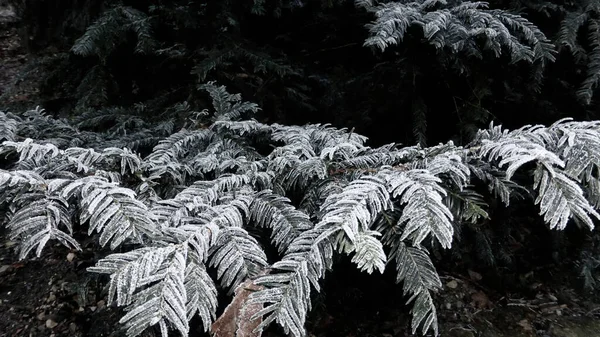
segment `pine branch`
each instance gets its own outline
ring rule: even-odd
[[[0,110],[0,142],[5,141],[14,141],[19,120],[13,118]]]
[[[420,146],[406,147],[390,144],[375,148],[365,145],[367,139],[351,130],[337,129],[327,125],[286,126],[241,119],[258,108],[226,92],[225,88],[211,83],[205,87],[214,99],[214,119],[200,112],[193,122],[202,129],[184,129],[167,136],[176,128],[172,120],[159,125],[121,125],[109,133],[85,132],[44,115],[41,110],[31,110],[26,118],[4,114],[1,118],[20,121],[9,125],[9,139],[0,145],[0,152],[8,157],[0,173],[0,206],[7,209],[9,235],[21,241],[21,259],[34,249],[38,255],[49,240],[55,239],[72,249],[80,249],[72,234],[74,225],[88,225],[88,233],[114,249],[126,242],[136,243],[136,249],[106,256],[88,270],[110,276],[108,300],[126,308],[127,313],[122,319],[129,337],[135,337],[155,324],[166,337],[171,329],[187,336],[190,320],[199,315],[206,331],[215,321],[219,295],[215,280],[230,291],[242,284],[249,284],[257,291],[243,294],[237,317],[254,317],[255,334],[276,321],[288,335],[304,337],[311,292],[320,290],[319,283],[325,272],[334,266],[334,253],[349,254],[359,270],[384,272],[389,261],[396,261],[397,279],[410,299],[413,331],[438,333],[438,322],[431,292],[442,286],[425,246],[450,248],[460,236],[461,224],[468,222],[471,228],[494,213],[486,211],[494,198],[508,205],[521,194],[532,194],[548,227],[563,230],[571,220],[592,229],[600,194],[600,122],[574,122],[564,119],[550,126],[527,126],[512,132],[493,125],[478,132],[473,142],[462,148],[451,142],[426,148]],[[117,144],[137,142],[152,133],[165,135],[145,158]],[[519,18],[506,15],[526,41],[540,40],[533,28]],[[457,10],[443,2],[403,4],[409,7],[422,6],[423,13]],[[441,36],[431,28],[446,24],[438,13],[427,16],[432,41]],[[77,136],[81,146],[60,138],[44,141],[62,131]],[[273,244],[279,254],[270,267],[263,246]],[[461,7],[484,13],[482,19],[493,15],[474,4]],[[490,195],[480,194],[474,183],[482,183],[489,187]],[[270,240],[258,234],[257,227],[271,230]],[[184,103],[176,110],[189,115],[193,112]],[[121,123],[139,123],[134,118],[114,118]],[[218,326],[233,326],[222,315]],[[490,245],[482,245],[481,254],[491,251]],[[89,113],[102,119],[106,111]],[[486,231],[478,234],[486,244]]]
[[[367,26],[371,35],[363,45],[375,47],[383,51],[392,45],[400,44],[404,39],[410,27],[417,26],[421,28],[426,41],[437,49],[445,49],[453,53],[463,52],[467,55],[481,57],[480,48],[491,51],[498,57],[503,54],[503,48],[509,49],[512,62],[525,61],[531,63],[537,60],[553,62],[555,58],[554,47],[537,26],[518,15],[512,14],[502,10],[486,10],[487,4],[482,2],[467,2],[419,1],[415,2],[395,2],[383,3],[373,7],[367,2],[358,2],[359,6],[367,6],[376,17],[375,21]],[[479,45],[476,41],[483,39],[483,45]]]
[[[414,302],[411,312],[413,316],[412,323],[412,333],[415,333],[422,323],[422,333],[424,334],[431,328],[436,336],[438,333],[438,323],[436,314],[436,310],[429,292],[435,289],[441,288],[441,282],[435,269],[427,253],[424,248],[412,247],[408,247],[403,243],[398,243],[391,255],[395,258],[398,271],[397,278],[397,282],[404,282],[404,295],[411,294],[411,297],[408,302]]]
[[[148,17],[143,12],[127,6],[117,6],[102,13],[101,17],[88,27],[85,33],[75,43],[71,49],[74,54],[85,56],[98,55],[101,59],[105,59],[115,48],[115,46],[126,39],[126,33],[131,30],[136,34],[137,39],[136,52],[141,53],[149,53],[153,51],[155,42],[152,36],[151,26]]]

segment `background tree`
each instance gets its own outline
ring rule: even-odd
[[[564,4],[494,1],[489,4],[458,1],[395,2],[391,1],[257,1],[252,3],[165,1],[136,2],[84,1],[58,5],[33,0],[14,2],[23,20],[24,37],[34,45],[51,45],[61,51],[45,62],[53,70],[42,84],[43,101],[53,112],[80,111],[112,106],[150,108],[153,115],[185,99],[193,109],[201,107],[196,84],[215,79],[262,105],[265,119],[295,123],[319,120],[356,128],[361,133],[377,135],[372,141],[436,142],[450,138],[465,141],[479,128],[496,119],[513,127],[524,123],[549,122],[566,115],[589,120],[595,113],[595,106],[591,104],[597,71],[593,62],[595,1]]]

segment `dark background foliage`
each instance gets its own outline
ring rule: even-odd
[[[362,46],[369,33],[365,25],[374,20],[374,16],[351,1],[209,1],[204,3],[184,1],[119,1],[81,0],[65,1],[23,0],[11,2],[23,20],[20,30],[31,52],[43,53],[45,47],[52,46],[58,52],[52,61],[53,72],[42,83],[43,106],[56,114],[112,106],[131,107],[142,102],[154,114],[184,99],[194,108],[204,106],[196,85],[209,80],[217,80],[261,105],[265,120],[287,123],[328,122],[352,128],[367,135],[376,143],[395,141],[412,144],[416,141],[434,143],[451,139],[466,143],[474,131],[494,120],[511,128],[530,123],[549,123],[567,115],[581,120],[593,119],[597,112],[593,97],[589,105],[576,94],[589,76],[588,65],[598,56],[592,52],[596,42],[586,37],[591,29],[584,24],[576,37],[583,54],[561,47],[556,62],[546,65],[541,82],[535,78],[535,66],[523,61],[512,65],[506,54],[497,58],[486,54],[480,59],[434,47],[423,42],[423,32],[413,26],[401,44],[382,51]],[[533,22],[559,47],[564,45],[558,30],[571,14],[583,11],[590,4],[576,2],[559,4],[518,1],[492,1],[489,7],[519,13]],[[137,22],[119,32],[112,32],[110,21],[122,28],[130,24],[109,13],[114,7],[135,9],[142,15]],[[93,37],[86,41],[79,40],[79,46],[87,45],[87,52],[70,53],[70,48],[103,13],[108,18],[102,28],[88,33]],[[135,25],[146,26],[149,34],[136,32]],[[598,12],[588,11],[589,17],[596,20]]]

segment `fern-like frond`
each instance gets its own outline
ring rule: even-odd
[[[393,206],[390,196],[386,188],[386,181],[380,177],[374,176],[366,176],[352,182],[344,187],[340,193],[331,195],[325,200],[322,206],[324,215],[317,227],[338,227],[337,230],[342,230],[352,244],[356,241],[357,235],[367,232],[378,214],[383,211],[392,208]]]
[[[265,253],[256,240],[251,236],[242,228],[229,226],[221,228],[217,241],[209,252],[209,265],[217,267],[217,277],[221,279],[223,286],[233,289],[245,279],[255,277],[264,268],[268,265]]]
[[[47,183],[40,175],[32,171],[21,171],[17,170],[11,171],[0,170],[0,192],[4,192],[16,186],[21,187],[26,187],[29,189],[42,190],[46,187]]]
[[[384,50],[391,45],[395,45],[402,42],[410,27],[417,26],[422,29],[425,40],[438,49],[444,48],[453,52],[463,52],[467,55],[481,57],[479,47],[492,52],[497,56],[501,56],[504,47],[509,51],[513,63],[523,60],[532,63],[537,60],[546,61],[551,61],[555,59],[553,46],[539,28],[522,17],[503,10],[487,10],[487,3],[477,2],[413,1],[415,2],[387,2],[368,8],[374,13],[376,20],[367,26],[370,32],[370,36],[363,44]],[[483,40],[483,45],[478,47],[477,40]]]
[[[526,189],[506,178],[505,172],[487,163],[480,160],[472,160],[468,164],[470,170],[473,175],[487,186],[489,191],[501,200],[505,206],[509,206],[510,204],[511,197],[523,197],[519,192],[527,194],[528,192]]]
[[[577,97],[587,106],[591,103],[594,92],[600,81],[600,20],[597,18],[600,13],[600,7],[596,1],[583,1],[576,3],[577,7],[569,10],[562,22],[557,40],[561,50],[569,50],[573,55],[577,63],[585,65],[587,69],[585,78],[576,93]],[[585,39],[580,39],[581,31],[588,33]]]
[[[357,235],[354,243],[355,249],[355,253],[352,260],[361,271],[365,271],[370,274],[372,273],[374,269],[378,270],[381,274],[384,272],[387,259],[386,253],[384,252],[383,245],[376,237],[381,236],[380,232],[372,231],[365,231]]]
[[[38,144],[29,138],[22,142],[4,141],[0,147],[0,155],[4,155],[13,151],[19,154],[19,161],[32,160],[36,162],[40,162],[46,157],[54,158],[58,156],[61,152],[55,145],[47,143],[48,144]]]
[[[10,237],[13,239],[21,239],[22,241],[20,249],[19,258],[24,259],[32,249],[36,248],[36,256],[39,257],[44,247],[49,240],[57,240],[67,247],[79,250],[81,250],[80,246],[71,236],[73,232],[70,216],[67,208],[68,204],[65,200],[59,197],[49,195],[39,194],[33,197],[33,201],[30,195],[24,195],[28,202],[13,215],[6,226],[10,231]],[[66,232],[59,228],[63,226]],[[20,203],[18,199],[15,203]]]
[[[97,55],[105,59],[114,49],[116,45],[125,40],[127,31],[133,31],[137,38],[136,52],[147,53],[153,51],[155,43],[151,33],[151,26],[148,18],[146,14],[136,9],[126,6],[117,6],[104,12],[93,24],[89,26],[84,34],[76,41],[71,49],[72,52],[78,55],[85,56]]]
[[[98,177],[89,177],[76,180],[62,187],[61,194],[66,200],[76,194],[81,197],[81,206],[80,223],[89,222],[88,234],[96,231],[101,234],[99,243],[103,246],[110,242],[113,250],[126,240],[132,240],[139,243],[143,242],[145,237],[151,237],[156,235],[158,231],[153,216],[144,204],[136,199],[136,195],[132,190],[116,186]]]
[[[119,323],[124,324],[127,329],[128,336],[136,336],[142,333],[145,329],[158,323],[163,337],[168,337],[167,322],[184,336],[189,335],[189,323],[186,317],[186,296],[184,279],[185,263],[185,257],[182,252],[176,250],[169,259],[163,262],[161,266],[156,272],[148,281],[153,281],[157,283],[137,293],[135,298],[128,313],[120,319]]]
[[[202,321],[205,331],[208,331],[211,323],[215,320],[218,303],[217,297],[218,293],[213,281],[205,268],[204,261],[199,258],[199,256],[192,251],[188,251],[188,258],[189,260],[185,272],[185,286],[187,301],[186,305],[187,311],[187,319],[190,320],[198,313]]]
[[[272,232],[271,236],[272,240],[277,247],[280,253],[284,252],[292,241],[301,233],[313,227],[308,215],[305,213],[294,208],[289,199],[275,194],[268,190],[263,190],[255,195],[252,203],[250,206],[250,219],[259,226],[271,228]]]
[[[76,172],[80,172],[87,173],[93,170],[94,167],[103,159],[102,154],[97,152],[93,149],[81,148],[76,147],[72,148],[69,148],[64,151],[67,161],[71,164],[76,167]]]
[[[156,43],[152,34],[150,19],[145,13],[130,7],[122,7],[121,15],[125,18],[127,22],[123,28],[127,29],[134,32],[137,38],[137,42],[135,52],[143,54],[149,54],[154,51]]]
[[[368,138],[345,129],[337,129],[332,127],[328,124],[315,124],[303,126],[285,126],[274,124],[273,127],[272,139],[275,141],[281,141],[290,146],[290,149],[298,149],[308,157],[319,155],[324,151],[331,152],[326,148],[335,148],[344,143],[344,148],[351,148],[353,152],[361,149],[365,149],[364,144]]]
[[[433,176],[443,177],[452,182],[455,187],[461,190],[470,182],[470,171],[468,166],[463,162],[463,158],[457,153],[449,152],[443,152],[443,153],[436,155],[432,158],[425,159],[425,167]],[[449,143],[448,147],[453,148],[455,144]]]
[[[573,53],[577,60],[581,60],[585,54],[585,50],[577,41],[579,31],[589,19],[589,13],[584,11],[585,12],[571,12],[567,14],[561,25],[557,38],[559,49],[560,50],[567,48]]]
[[[416,146],[406,147],[400,149],[394,144],[389,144],[378,148],[370,149],[366,149],[354,157],[332,164],[341,169],[367,169],[375,167],[388,166],[395,166],[404,162],[408,162],[413,160],[420,156],[424,155],[423,150]]]
[[[296,188],[302,190],[312,182],[318,179],[323,179],[328,176],[327,167],[325,161],[317,157],[310,158],[306,160],[301,161],[293,157],[289,158],[281,157],[281,160],[272,161],[272,169],[279,174],[283,185],[287,189],[292,189]],[[292,159],[286,163],[286,159]]]
[[[416,333],[417,329],[422,325],[422,333],[425,334],[429,329],[433,330],[436,336],[438,333],[438,324],[436,310],[429,292],[435,289],[439,289],[442,285],[436,270],[426,250],[421,247],[407,247],[404,243],[400,242],[395,245],[390,256],[395,258],[397,269],[397,282],[403,282],[404,295],[410,294],[411,296],[408,302],[413,302],[413,307],[411,311],[413,316],[412,323],[412,334]]]
[[[77,218],[101,244],[123,249],[125,241],[142,246],[129,252],[108,255],[88,270],[110,276],[108,300],[126,308],[124,322],[129,337],[135,337],[154,325],[166,337],[171,329],[185,335],[190,333],[189,321],[198,314],[206,331],[215,319],[220,289],[232,290],[241,284],[257,285],[239,310],[264,319],[256,323],[256,333],[275,321],[292,337],[306,336],[305,321],[311,306],[311,293],[334,263],[334,253],[348,254],[359,270],[384,272],[387,262],[396,261],[397,275],[412,306],[412,330],[438,334],[438,323],[431,293],[442,285],[425,246],[450,248],[465,221],[483,243],[477,248],[484,253],[492,250],[485,227],[478,227],[480,219],[488,217],[488,195],[482,194],[481,184],[488,186],[496,198],[507,204],[522,191],[537,193],[535,202],[549,227],[563,229],[569,218],[592,228],[592,218],[600,218],[594,207],[600,204],[600,123],[562,120],[549,127],[527,126],[511,132],[495,126],[479,132],[472,143],[460,148],[451,142],[427,148],[420,146],[402,148],[394,143],[375,148],[366,145],[366,138],[352,131],[319,124],[300,126],[266,125],[253,120],[239,120],[257,107],[242,102],[239,95],[229,95],[224,88],[211,83],[204,86],[213,99],[215,114],[195,113],[185,102],[173,108],[189,127],[169,136],[175,128],[175,118],[153,127],[137,114],[127,119],[125,110],[90,112],[88,117],[123,124],[104,133],[77,130],[64,121],[57,122],[38,109],[28,112],[19,122],[12,137],[0,146],[0,150],[8,159],[0,173],[0,205],[7,216],[10,235],[22,242],[21,257],[34,250],[39,254],[48,240],[56,239],[71,248],[80,248],[72,237],[71,220]],[[359,5],[376,11],[384,6],[408,9],[401,15],[415,15],[408,24],[421,26],[428,40],[456,50],[478,49],[475,38],[492,51],[508,48],[503,43],[507,38],[537,63],[545,57],[541,38],[528,23],[515,16],[483,9],[479,3],[432,1],[370,6],[375,2],[359,1]],[[124,144],[149,135],[148,144],[157,144],[145,159]],[[277,248],[280,258],[269,266],[264,246]],[[263,242],[262,228],[269,228],[271,241]],[[482,22],[458,20],[467,16],[464,9]],[[528,175],[534,177],[531,186],[520,186]],[[450,32],[471,37],[467,41]],[[466,46],[452,44],[463,40]]]
[[[209,82],[199,87],[205,90],[209,93],[213,100],[213,105],[215,109],[214,120],[237,120],[244,114],[249,112],[254,113],[260,109],[257,104],[249,102],[245,102],[241,100],[241,94],[229,94],[226,90],[225,86],[216,86],[213,82]]]
[[[600,80],[600,20],[596,19],[597,20],[590,20],[588,27],[588,39],[590,42],[591,51],[588,55],[587,72],[586,77],[576,94],[587,104],[590,104],[593,96],[594,89],[596,89]]]
[[[120,167],[120,171],[121,175],[125,175],[127,173],[133,174],[137,172],[141,169],[142,163],[142,159],[135,153],[127,148],[116,148],[112,147],[110,148],[105,148],[102,154],[104,158],[113,158],[118,161]]]
[[[309,270],[306,261],[279,261],[271,267],[284,271],[280,273],[259,277],[254,283],[264,286],[266,290],[261,290],[250,295],[250,299],[247,304],[268,304],[251,318],[267,316],[257,328],[256,330],[262,329],[274,321],[283,327],[285,333],[295,337],[300,337],[305,335],[305,331],[304,324],[308,310],[310,309],[310,287]]]
[[[17,129],[18,124],[18,120],[10,117],[4,112],[0,110],[0,142],[5,141],[14,141]]]
[[[322,227],[316,227],[303,233],[291,243],[283,259],[271,265],[272,273],[264,276],[259,276],[253,283],[264,286],[263,289],[251,294],[247,304],[265,304],[264,308],[255,314],[253,318],[266,316],[256,330],[262,329],[275,321],[283,327],[285,333],[297,337],[301,337],[305,335],[304,323],[306,319],[306,315],[311,307],[310,295],[311,291],[311,284],[318,292],[320,288],[318,281],[322,278],[325,271],[331,267],[334,248],[328,240],[318,241],[317,239],[322,237],[326,228]]]
[[[143,248],[122,254],[113,254],[99,261],[95,267],[87,268],[91,272],[111,274],[111,280],[109,286],[109,303],[115,301],[119,305],[129,305],[127,314],[121,318],[120,323],[126,324],[128,336],[137,336],[150,326],[159,324],[163,336],[167,337],[167,322],[178,330],[183,336],[187,336],[189,329],[189,324],[187,319],[187,295],[185,283],[186,259],[184,246],[171,246],[160,248]],[[150,286],[142,290],[138,290],[145,286]]]
[[[478,223],[481,218],[485,219],[489,219],[489,215],[487,211],[488,205],[482,195],[478,193],[470,188],[466,188],[460,191],[449,191],[444,201],[448,208],[455,217],[455,221],[460,222],[460,221],[469,222],[474,224]]]
[[[544,215],[544,219],[550,226],[550,228],[564,229],[569,219],[573,217],[581,221],[593,230],[594,225],[590,215],[594,216],[596,219],[600,219],[600,215],[589,203],[585,198],[582,190],[576,183],[561,172],[549,169],[540,164],[535,171],[534,176],[534,188],[538,189],[538,196],[534,202],[540,205],[540,214]]]
[[[525,164],[533,161],[537,164],[534,174],[534,188],[538,188],[538,195],[535,203],[540,205],[540,214],[544,215],[545,221],[553,228],[564,229],[570,217],[574,217],[586,224],[590,228],[594,227],[590,214],[600,220],[600,215],[593,208],[585,198],[582,189],[570,178],[564,173],[565,162],[555,153],[546,148],[555,148],[555,140],[558,136],[552,133],[552,129],[528,126],[518,130],[500,133],[499,129],[478,133],[482,143],[480,150],[481,157],[487,157],[491,160],[499,160],[499,167],[509,164],[506,170],[506,176],[509,180],[517,170]]]
[[[430,234],[434,236],[443,248],[450,248],[452,242],[453,232],[453,227],[451,222],[454,218],[451,212],[443,202],[443,198],[447,193],[440,185],[441,180],[433,175],[428,170],[411,170],[404,172],[392,171],[386,172],[390,193],[395,198],[399,198],[400,203],[405,206],[399,222],[407,224],[400,239],[401,241],[410,238],[415,246],[420,245],[423,240]]]
[[[248,61],[254,67],[253,71],[256,73],[264,73],[268,72],[276,75],[281,78],[292,75],[297,75],[293,68],[287,64],[282,60],[275,59],[266,53],[259,51],[242,48],[238,45],[232,45],[226,48],[214,49],[206,53],[206,58],[200,62],[193,68],[192,73],[198,76],[200,81],[205,81],[209,73],[214,70],[227,64],[227,62],[236,59],[240,61]]]
[[[304,210],[309,214],[314,214],[316,218],[322,218],[321,207],[322,203],[330,196],[333,194],[341,193],[342,189],[347,183],[346,181],[339,179],[333,179],[330,178],[316,181],[307,188],[303,198],[300,203],[300,208]]]
[[[213,136],[213,133],[207,130],[196,130],[192,131],[182,130],[178,132],[159,142],[159,143],[153,150],[151,154],[144,158],[144,162],[148,163],[150,170],[161,164],[166,164],[174,162],[196,148],[207,144]]]

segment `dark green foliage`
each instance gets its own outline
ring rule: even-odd
[[[180,1],[142,3],[125,1],[121,3],[103,2],[98,6],[84,7],[95,21],[87,23],[80,36],[72,39],[71,54],[88,57],[73,68],[73,61],[53,69],[73,72],[60,86],[64,88],[63,108],[83,111],[111,105],[126,106],[141,104],[146,105],[148,114],[155,114],[178,101],[187,100],[193,109],[202,110],[206,104],[195,87],[206,80],[217,80],[235,88],[263,106],[262,117],[282,122],[301,123],[315,118],[357,128],[358,132],[372,133],[382,119],[401,125],[393,139],[385,138],[392,130],[383,129],[379,141],[403,140],[435,142],[452,137],[460,141],[468,141],[474,132],[494,119],[510,120],[512,112],[527,97],[533,96],[529,108],[531,119],[525,122],[550,121],[562,116],[552,97],[545,94],[545,74],[556,53],[546,34],[535,23],[499,4],[472,3],[463,1],[394,2],[310,1],[258,1],[246,4],[211,1],[203,4]],[[363,44],[377,46],[385,51],[371,53]],[[61,6],[52,17],[71,14]],[[595,80],[591,69],[585,83],[587,88]],[[579,116],[585,112],[576,111],[570,115]],[[551,15],[561,12],[555,8]]]
[[[99,19],[87,28],[83,36],[76,40],[71,50],[74,54],[82,56],[90,56],[95,55],[99,57],[103,65],[106,61],[106,59],[126,38],[128,32],[133,32],[136,38],[135,53],[147,54],[154,52],[154,48],[155,42],[153,38],[149,18],[142,12],[133,8],[124,6],[118,6],[102,13]]]
[[[117,3],[117,1],[93,0],[69,0],[60,2],[44,0],[7,0],[6,2],[13,7],[18,17],[22,20],[21,35],[24,44],[32,51],[38,51],[42,48],[49,45],[56,45],[63,46],[70,43],[82,33],[85,31],[88,26],[94,22],[100,13],[104,11],[106,7]]]
[[[558,35],[557,41],[562,49],[567,49],[574,57],[576,62],[586,64],[586,68],[585,78],[581,84],[577,92],[577,96],[586,104],[590,104],[594,91],[600,80],[600,3],[593,0],[582,0],[575,9],[567,10]]]
[[[445,49],[451,53],[459,53],[471,57],[482,58],[484,54],[491,54],[497,57],[501,56],[504,51],[508,51],[511,62],[525,61],[532,63],[539,60],[543,63],[554,60],[554,50],[553,46],[539,28],[521,16],[501,10],[487,10],[485,3],[464,1],[441,1],[389,2],[376,6],[369,5],[367,1],[359,1],[359,5],[373,12],[376,18],[375,22],[369,25],[370,36],[366,41],[364,45],[376,47],[384,51],[388,46],[399,44],[404,40],[407,33],[413,26],[419,27],[425,40],[437,49]]]
[[[200,86],[212,97],[212,109],[196,112],[183,102],[164,115],[172,121],[145,121],[126,109],[99,110],[94,114],[83,115],[73,123],[46,117],[39,108],[20,115],[0,113],[5,140],[0,146],[0,155],[9,158],[6,170],[0,168],[0,206],[11,238],[20,242],[20,259],[34,252],[38,257],[51,239],[71,249],[82,250],[73,236],[75,229],[86,225],[88,234],[97,237],[99,245],[122,250],[103,258],[88,271],[109,275],[108,300],[127,309],[121,320],[128,336],[135,337],[156,324],[164,337],[172,329],[184,336],[190,332],[189,321],[198,313],[206,330],[215,319],[220,289],[230,293],[247,282],[260,286],[242,305],[262,307],[252,317],[262,317],[258,331],[276,321],[290,336],[304,337],[306,318],[311,306],[311,292],[320,290],[320,280],[333,268],[338,254],[350,255],[355,267],[370,274],[393,268],[411,307],[412,331],[438,333],[438,320],[432,293],[443,287],[433,257],[452,247],[456,237],[466,249],[471,242],[480,265],[494,266],[506,262],[503,242],[495,242],[503,233],[490,224],[490,211],[524,194],[539,210],[540,218],[551,229],[564,230],[569,222],[593,230],[593,220],[600,219],[591,190],[599,183],[595,173],[600,167],[600,122],[559,121],[551,126],[526,126],[511,132],[495,126],[479,131],[465,148],[450,142],[431,147],[365,146],[367,138],[350,130],[319,124],[300,126],[262,123],[248,118],[260,109],[212,82]],[[581,274],[587,287],[595,286],[597,262],[594,245],[581,253]],[[144,156],[129,144],[140,145],[150,133],[158,140]],[[265,247],[271,244],[277,249],[269,261]],[[487,196],[477,191],[482,182],[489,187]],[[265,228],[271,232],[270,240],[256,233]],[[514,232],[528,228],[511,227]]]

